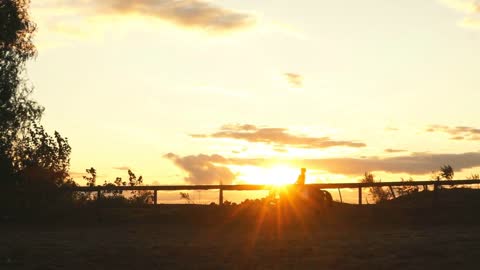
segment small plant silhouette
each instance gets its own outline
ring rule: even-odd
[[[480,175],[478,174],[476,174],[472,173],[471,175],[466,178],[469,180],[480,180]]]
[[[181,199],[186,201],[187,204],[192,204],[194,203],[190,196],[190,194],[186,192],[180,192],[180,197]]]
[[[419,191],[419,187],[417,186],[409,186],[405,185],[407,186],[400,186],[395,188],[396,193],[400,196],[403,196],[418,192]],[[414,182],[413,178],[409,177],[411,178],[407,179],[401,178],[401,182],[408,182],[406,183]]]

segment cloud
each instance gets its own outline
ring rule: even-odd
[[[392,149],[389,148],[384,150],[386,153],[394,153],[405,152],[408,150],[398,149]]]
[[[393,131],[391,132],[395,131],[399,131],[401,129],[394,127],[387,127],[386,126],[385,131]]]
[[[260,128],[254,125],[248,124],[242,125],[234,124],[232,125],[225,125],[221,127],[220,131],[210,134],[194,134],[189,136],[196,138],[227,138],[247,141],[253,143],[263,143],[272,145],[276,148],[283,146],[283,147],[287,146],[300,148],[317,149],[339,146],[352,147],[357,148],[367,146],[363,143],[348,141],[340,141],[332,140],[328,137],[312,137],[290,134],[286,128]]]
[[[76,11],[78,16],[83,16],[87,19],[105,15],[124,16],[134,15],[162,20],[184,28],[195,29],[200,29],[212,33],[222,33],[236,31],[253,26],[256,22],[256,17],[249,13],[221,7],[219,5],[203,0],[104,0],[100,1],[88,0],[79,0],[55,1],[51,0],[45,3],[35,5],[46,10],[50,9],[54,11],[60,10],[64,12],[68,10],[69,12]],[[70,29],[64,25],[63,28]]]
[[[345,158],[318,160],[305,160],[304,165],[319,169],[321,168],[329,171],[333,173],[348,174],[352,174],[357,175],[367,171],[382,171],[390,173],[428,174],[432,171],[436,170],[445,164],[450,164],[454,169],[459,170],[480,166],[480,152],[473,153],[453,154],[415,154],[403,156],[387,158],[369,158],[361,159]]]
[[[206,1],[196,0],[185,0],[181,1],[175,0],[139,0],[135,1],[129,0],[102,0],[100,5],[104,11],[111,12],[117,14],[139,14],[145,16],[149,16],[171,22],[177,25],[189,28],[200,28],[210,31],[223,32],[241,29],[252,25],[255,21],[253,15],[219,7]]]
[[[428,132],[435,133],[433,132],[445,133],[449,135],[451,135],[450,140],[463,140],[476,141],[480,141],[480,129],[478,128],[471,127],[467,126],[462,126],[452,127],[441,125],[431,125],[425,130]]]
[[[480,29],[480,1],[476,0],[438,0],[443,4],[448,7],[464,14],[464,18],[459,22],[459,26],[467,28]]]
[[[248,149],[247,147],[243,147],[242,149],[238,150],[233,150],[232,153],[234,154],[238,154],[246,152]]]
[[[469,153],[448,154],[414,153],[407,155],[392,157],[380,158],[376,157],[354,158],[333,158],[311,159],[289,160],[275,160],[259,158],[228,158],[218,155],[206,155],[202,154],[183,157],[170,153],[165,156],[189,174],[184,180],[193,184],[216,184],[222,181],[226,184],[232,183],[236,176],[231,170],[225,167],[230,165],[243,166],[252,166],[267,167],[279,163],[287,163],[293,166],[299,167],[304,167],[308,169],[325,171],[330,173],[348,175],[361,175],[365,172],[370,172],[381,171],[389,173],[403,173],[415,175],[429,174],[433,171],[438,170],[442,165],[449,164],[457,171],[468,169],[480,166],[480,152],[467,152]]]
[[[478,1],[474,0],[440,0],[441,3],[448,7],[458,11],[466,14],[470,14],[479,12],[479,7],[480,5]]]
[[[70,177],[75,178],[83,178],[83,176],[87,175],[85,174],[87,173],[83,172],[70,171],[69,174]]]
[[[293,73],[284,73],[284,75],[290,85],[295,88],[302,88],[303,86],[303,76],[299,74]]]
[[[465,27],[463,28],[480,29],[480,18],[465,18],[460,22],[460,26]]]
[[[183,179],[190,184],[220,184],[218,183],[228,184],[232,183],[236,176],[226,166],[219,166],[215,164],[224,164],[229,163],[225,158],[219,155],[207,155],[201,154],[182,157],[172,153],[167,153],[164,157],[173,161],[175,165],[188,173],[188,176]]]
[[[295,166],[318,170],[327,171],[331,173],[349,175],[360,175],[368,171],[382,171],[390,173],[427,174],[440,168],[440,166],[447,164],[451,165],[457,171],[480,166],[480,152],[469,152],[471,153],[451,154],[439,154],[417,153],[402,156],[383,158],[374,157],[360,158],[337,158],[315,159],[292,160],[287,162]],[[277,161],[262,159],[230,159],[225,162],[232,164],[243,166],[247,165],[256,166],[266,166]]]
[[[121,166],[117,167],[112,167],[113,169],[118,170],[126,171],[130,170],[130,167],[126,166]]]

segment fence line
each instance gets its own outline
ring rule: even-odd
[[[77,192],[97,192],[99,196],[102,191],[135,191],[148,190],[154,192],[154,204],[157,204],[157,191],[163,191],[188,190],[219,190],[219,205],[223,204],[223,191],[241,191],[264,190],[269,190],[276,187],[275,185],[166,185],[144,186],[116,186],[111,185],[107,186],[81,186],[65,188],[67,190]],[[394,197],[395,195],[392,187],[405,186],[433,186],[433,190],[436,191],[439,186],[466,185],[480,184],[480,180],[446,180],[444,181],[413,181],[403,182],[399,181],[395,182],[356,183],[327,183],[305,184],[305,186],[321,189],[350,189],[358,189],[358,204],[362,205],[362,188],[381,187],[389,187]],[[296,185],[286,185],[286,187],[292,187]]]

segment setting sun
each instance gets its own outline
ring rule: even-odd
[[[251,184],[281,185],[292,184],[295,182],[300,172],[298,168],[295,168],[284,165],[277,165],[279,166],[267,167],[245,166],[241,167],[240,172],[239,179],[244,182]]]

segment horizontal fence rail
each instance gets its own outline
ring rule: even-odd
[[[273,185],[256,185],[244,184],[242,185],[166,185],[144,186],[116,186],[112,185],[102,186],[81,186],[64,188],[67,190],[75,192],[98,192],[99,194],[103,191],[139,191],[146,190],[154,192],[154,204],[157,204],[157,191],[199,190],[219,190],[219,204],[223,204],[223,191],[242,191],[269,190],[279,186]],[[435,191],[438,186],[466,185],[480,184],[480,180],[447,180],[443,181],[409,181],[403,182],[399,181],[395,182],[356,183],[327,183],[305,184],[305,186],[321,189],[358,189],[359,204],[362,204],[362,188],[381,187],[389,187],[392,192],[393,196],[395,196],[392,187],[405,186],[433,186]],[[293,187],[297,185],[285,185],[285,187]]]

